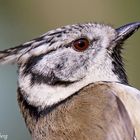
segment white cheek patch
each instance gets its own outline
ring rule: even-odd
[[[25,95],[23,96],[27,97],[27,101],[31,104],[37,107],[41,107],[41,109],[42,109],[47,106],[50,106],[59,102],[65,99],[73,94],[77,91],[79,90],[86,85],[88,85],[90,83],[90,79],[86,79],[86,80],[75,83],[68,86],[67,87],[63,86],[52,86],[44,84],[39,84],[41,85],[36,84],[31,87],[28,81],[30,81],[30,76],[26,76],[25,78],[22,78],[22,80],[19,80],[19,87],[26,92],[24,92]]]
[[[67,98],[84,87],[91,83],[93,83],[97,81],[119,81],[116,75],[115,76],[111,69],[108,69],[108,65],[110,65],[111,61],[111,60],[107,62],[105,63],[107,64],[101,64],[97,62],[100,60],[97,60],[101,58],[96,58],[96,60],[94,60],[98,63],[93,64],[95,65],[89,69],[87,76],[78,82],[76,82],[67,86],[54,86],[49,85],[42,83],[44,84],[35,84],[31,86],[30,87],[31,75],[30,75],[24,77],[20,77],[19,75],[19,86],[24,92],[24,97],[27,97],[27,101],[32,105],[36,106],[37,107],[41,107],[42,110],[45,107],[50,106],[59,102]],[[102,67],[99,66],[102,65]]]

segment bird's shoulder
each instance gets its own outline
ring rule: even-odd
[[[122,84],[121,83],[113,82],[97,82],[95,83],[90,85],[92,90],[92,94],[98,93],[102,93],[107,95],[108,94],[112,94],[114,95],[121,101],[125,108],[129,116],[133,126],[135,130],[136,136],[136,137],[140,139],[140,110],[139,112],[140,104],[140,91],[137,89],[131,86]],[[89,86],[85,87],[88,88],[89,88]]]

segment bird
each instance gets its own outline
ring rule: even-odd
[[[18,79],[17,98],[20,110],[33,140],[94,140],[140,140],[140,91],[129,84],[124,66],[122,55],[123,43],[140,28],[140,22],[134,22],[122,26],[116,29],[109,25],[98,23],[85,23],[69,25],[49,31],[46,33],[36,38],[18,46],[1,51],[0,52],[0,64],[17,64],[18,68]]]

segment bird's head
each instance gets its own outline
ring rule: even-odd
[[[65,99],[83,87],[91,83],[98,81],[114,81],[123,83],[127,85],[127,78],[123,67],[123,63],[121,55],[121,51],[123,42],[130,36],[140,27],[140,22],[128,24],[117,29],[115,29],[107,25],[101,24],[90,23],[86,24],[79,24],[67,26],[50,31],[40,37],[14,48],[3,51],[0,52],[0,63],[17,62],[19,67],[19,87],[22,91],[23,95],[30,104],[43,108],[50,105],[57,103]]]

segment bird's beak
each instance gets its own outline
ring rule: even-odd
[[[118,42],[119,41],[123,41],[130,37],[132,34],[140,28],[140,22],[133,22],[135,23],[130,23],[120,27],[116,29],[117,35],[116,39],[114,40]]]

